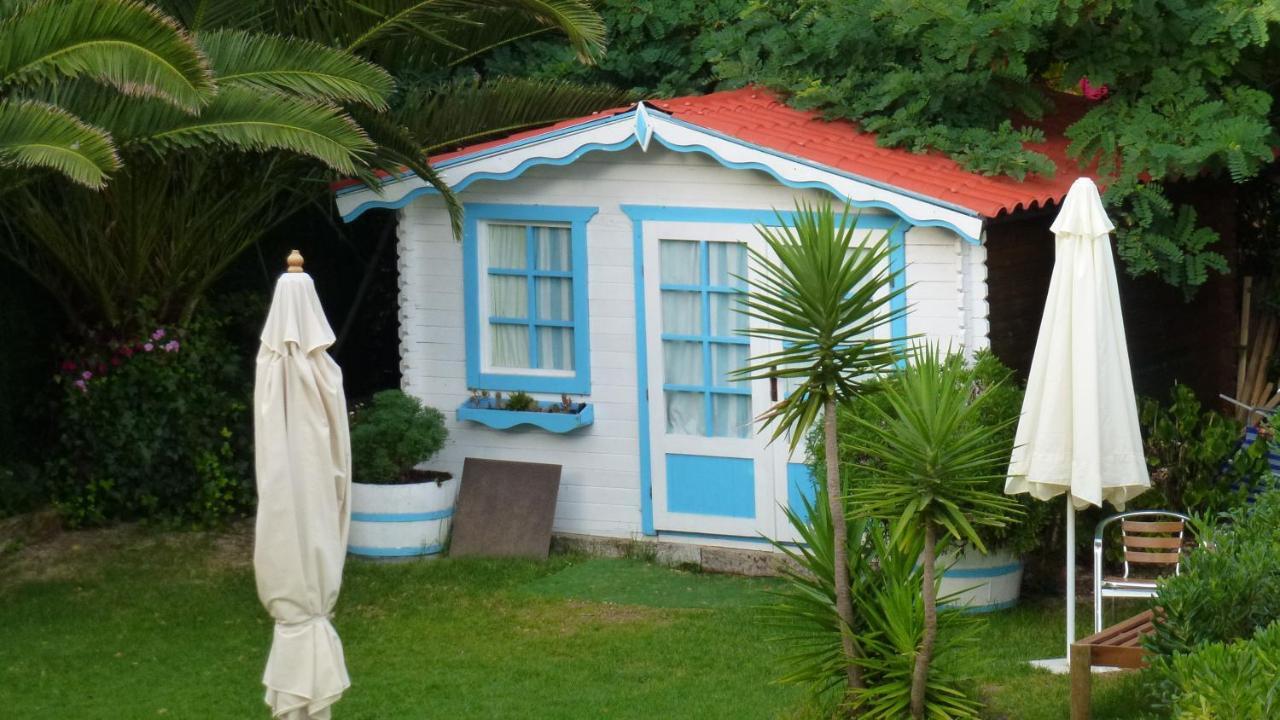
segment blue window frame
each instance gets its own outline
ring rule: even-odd
[[[493,390],[581,394],[590,393],[589,324],[588,318],[586,225],[599,209],[591,207],[465,203],[464,208],[464,278],[467,380],[470,388]]]
[[[731,375],[748,362],[750,340],[738,332],[745,327],[745,318],[735,309],[745,289],[747,250],[741,243],[695,240],[662,240],[661,279],[659,286],[662,295],[663,329],[661,336],[665,361],[664,391],[667,403],[669,432],[712,437],[748,437],[751,430],[751,385]]]

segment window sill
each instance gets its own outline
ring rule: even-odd
[[[474,404],[470,399],[457,408],[456,416],[459,421],[475,422],[494,429],[505,430],[519,426],[528,425],[553,433],[561,434],[570,432],[594,423],[594,412],[593,405],[586,403],[580,403],[578,413],[554,413],[542,411],[515,411]],[[545,408],[557,404],[549,402],[540,402],[539,406]]]

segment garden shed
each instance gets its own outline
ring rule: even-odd
[[[946,157],[879,147],[872,134],[789,107],[761,88],[749,88],[694,97],[642,102],[433,157],[431,162],[465,206],[464,238],[454,238],[445,204],[428,183],[410,174],[389,178],[377,189],[355,184],[337,188],[337,208],[346,222],[376,208],[398,210],[401,355],[404,390],[446,413],[452,437],[433,467],[459,474],[465,457],[554,463],[564,466],[554,525],[557,532],[628,538],[644,535],[684,542],[746,547],[765,537],[791,539],[782,507],[794,508],[813,485],[804,461],[756,432],[750,421],[786,388],[730,380],[728,373],[765,348],[734,333],[741,320],[730,308],[747,270],[747,248],[759,242],[756,225],[786,222],[797,198],[851,204],[868,233],[890,233],[892,269],[904,271],[910,313],[895,330],[974,350],[990,346],[987,227],[993,220],[1030,213],[1033,226],[1049,225],[1043,209],[1062,198],[1076,176],[1059,133],[1037,147],[1059,163],[1057,176],[1020,181],[971,174]],[[516,412],[489,408],[496,394],[529,393],[545,408],[567,403],[562,412]]]

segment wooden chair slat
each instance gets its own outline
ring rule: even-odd
[[[1123,520],[1121,523],[1122,531],[1126,533],[1131,533],[1135,532],[1144,533],[1175,533],[1182,532],[1185,527],[1185,523],[1181,521],[1166,521],[1150,522]]]
[[[1161,537],[1137,536],[1127,535],[1123,537],[1123,545],[1128,548],[1163,549],[1180,550],[1183,542],[1180,538],[1171,536]]]
[[[1131,563],[1163,564],[1168,565],[1175,565],[1179,562],[1180,554],[1178,553],[1166,552],[1162,553],[1126,551],[1124,552],[1125,561]]]

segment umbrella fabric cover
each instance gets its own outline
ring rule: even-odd
[[[258,353],[254,397],[255,451],[258,498],[254,558],[259,599],[276,622],[272,644],[263,679],[273,716],[298,720],[329,717],[329,708],[350,685],[340,640],[329,619],[339,594],[350,520],[350,446],[341,370],[326,351],[335,340],[309,276],[299,272],[284,274],[278,281]]]
[[[1051,229],[1055,234],[1056,258],[1020,417],[1005,490],[1009,494],[1027,492],[1040,499],[1047,499],[1069,491],[1075,509],[1109,502],[1121,510],[1129,499],[1149,488],[1111,247],[1108,236],[1112,229],[1093,181],[1082,177],[1073,184]]]

